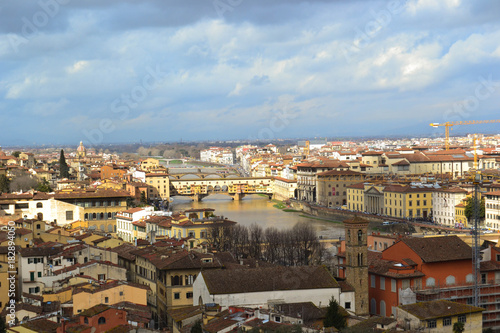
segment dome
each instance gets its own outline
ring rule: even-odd
[[[86,150],[84,146],[83,147],[83,143],[81,140],[79,147],[77,149],[78,152],[85,152]]]

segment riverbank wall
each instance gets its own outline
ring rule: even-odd
[[[348,211],[349,210],[344,210],[332,208],[313,205],[305,202],[292,200],[290,202],[290,208],[304,212],[306,214],[330,219],[342,222],[342,221],[354,218],[357,215],[371,222],[382,222],[388,219],[386,217],[382,217],[374,215]]]

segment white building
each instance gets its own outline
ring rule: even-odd
[[[152,214],[155,209],[151,206],[140,208],[133,208],[117,213],[116,218],[117,236],[123,239],[124,241],[131,242],[135,241],[135,238],[139,238],[134,235],[134,227],[133,223],[136,222],[145,217]]]
[[[489,192],[485,194],[485,227],[496,230],[500,230],[500,191],[495,191],[493,192]]]
[[[327,306],[332,296],[336,299],[339,304],[347,309],[355,309],[355,303],[354,291],[343,292],[341,286],[323,266],[301,266],[299,267],[264,267],[236,270],[207,270],[200,272],[193,285],[193,305],[212,303],[218,303],[224,310],[230,306],[255,307],[265,307],[269,304],[276,303],[286,303],[313,302],[317,307]],[[346,290],[353,290],[352,286]]]
[[[219,147],[210,147],[210,148],[206,150],[202,150],[200,153],[200,160],[202,161],[214,163],[225,164],[233,164],[233,155],[232,150]]]
[[[456,221],[455,216],[455,206],[461,203],[463,199],[467,196],[467,191],[461,188],[457,187],[454,187],[446,189],[438,189],[433,193],[432,200],[433,214],[434,222],[447,225],[455,228]]]

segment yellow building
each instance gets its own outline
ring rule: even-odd
[[[102,304],[111,305],[125,301],[141,305],[147,306],[147,292],[149,289],[147,286],[123,281],[113,281],[102,285],[93,285],[86,287],[75,289],[73,293],[73,314],[75,315],[98,304]]]
[[[357,183],[359,184],[354,184],[347,187],[347,207],[349,210],[360,211],[364,211],[364,195],[365,187],[364,183]]]
[[[456,322],[463,322],[464,332],[482,333],[482,313],[484,309],[479,307],[443,300],[436,301],[422,302],[399,306],[396,310],[396,318],[398,325],[407,331],[419,331],[433,333],[451,333],[455,332],[453,327]]]
[[[8,279],[9,275],[8,263],[9,262],[0,260],[0,285],[2,289],[2,291],[0,294],[0,309],[3,309],[8,303],[10,299],[9,296],[9,283]],[[7,249],[5,246],[5,252],[3,246],[0,250],[1,251],[7,253]]]
[[[151,308],[153,318],[160,327],[166,327],[167,323],[167,309],[174,309],[193,305],[193,284],[196,277],[201,270],[209,269],[222,268],[222,263],[212,254],[205,254],[194,251],[190,251],[168,247],[149,246],[145,248],[132,252],[136,257],[135,268],[136,266],[135,283],[147,285],[151,289],[148,293],[148,304]]]
[[[55,194],[55,199],[78,206],[83,207],[78,217],[73,216],[73,212],[70,211],[71,216],[66,217],[69,221],[78,219],[82,221],[86,221],[86,227],[109,232],[116,232],[116,214],[126,209],[127,205],[126,199],[130,197],[130,193],[123,190],[99,189],[86,189],[84,190],[64,190],[60,191]]]
[[[157,172],[153,173],[146,173],[146,184],[149,185],[149,189],[148,198],[158,200],[168,200],[170,196],[170,181],[167,173],[163,172]]]
[[[280,200],[284,201],[296,197],[297,181],[295,180],[291,180],[279,177],[274,177],[273,186],[273,199]]]
[[[152,158],[148,158],[146,159],[141,161],[140,166],[141,169],[145,171],[150,171],[154,169],[158,169],[160,167],[160,163],[158,159]]]
[[[385,214],[393,217],[406,218],[422,218],[426,219],[432,216],[432,196],[433,188],[415,186],[399,185],[391,185],[385,187],[383,191],[384,197]]]
[[[455,206],[455,222],[458,223],[464,227],[468,227],[468,223],[467,219],[465,215],[465,206],[464,202],[462,202]]]

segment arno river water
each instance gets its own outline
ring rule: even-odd
[[[290,212],[285,212],[272,206],[276,204],[266,198],[255,195],[248,196],[240,201],[234,201],[226,195],[213,195],[204,199],[200,202],[194,202],[187,198],[175,197],[172,205],[173,211],[185,210],[193,208],[211,208],[215,209],[215,214],[224,216],[243,225],[249,226],[255,223],[259,225],[263,228],[270,227],[275,227],[281,230],[291,228],[297,223],[307,223],[313,225],[316,230],[317,234],[323,238],[337,238],[344,235],[344,229],[342,224],[300,216],[302,213]]]

